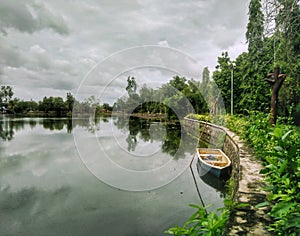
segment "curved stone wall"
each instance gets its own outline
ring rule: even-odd
[[[232,177],[234,181],[234,185],[232,191],[232,199],[235,200],[239,185],[240,160],[239,155],[239,147],[228,133],[229,130],[223,127],[219,126],[206,122],[196,120],[187,118],[184,118],[184,129],[192,135],[198,139],[207,143],[209,147],[222,149],[225,154],[231,159],[232,165]]]
[[[209,144],[209,147],[217,148],[221,148],[232,161],[232,178],[233,180],[232,199],[240,203],[246,203],[250,206],[235,209],[231,212],[231,216],[226,229],[223,235],[271,235],[265,228],[271,221],[267,213],[271,210],[268,207],[256,209],[255,205],[266,200],[266,192],[262,189],[265,187],[264,178],[259,172],[263,167],[259,160],[253,156],[252,151],[237,135],[226,128],[209,123],[192,119],[185,118],[183,128],[193,136],[199,138]]]

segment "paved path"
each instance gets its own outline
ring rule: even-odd
[[[240,176],[239,185],[237,193],[237,199],[239,203],[247,203],[251,205],[243,208],[236,209],[232,214],[229,223],[228,228],[224,234],[225,235],[267,235],[271,235],[264,227],[269,224],[271,220],[267,213],[269,211],[268,207],[258,209],[254,206],[261,202],[265,201],[267,193],[263,190],[265,183],[264,177],[259,173],[263,167],[261,163],[258,159],[253,156],[253,152],[250,148],[246,146],[244,142],[234,133],[228,130],[226,130],[229,136],[231,136],[236,143],[239,147],[240,153]]]

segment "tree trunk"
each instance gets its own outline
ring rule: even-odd
[[[269,82],[271,81],[272,87],[271,106],[270,115],[270,122],[273,126],[274,125],[276,124],[277,116],[277,103],[279,91],[282,85],[284,80],[285,80],[286,76],[285,74],[279,74],[279,68],[277,67],[274,68],[274,73],[272,76],[273,78],[271,79],[273,80],[268,80]]]

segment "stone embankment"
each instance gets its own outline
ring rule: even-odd
[[[264,178],[259,172],[263,167],[260,161],[254,156],[252,151],[237,135],[226,128],[209,123],[186,118],[184,121],[184,126],[190,133],[196,137],[200,136],[201,140],[205,141],[211,147],[221,148],[231,159],[232,163],[232,177],[234,182],[232,192],[232,196],[233,200],[242,203],[250,204],[246,207],[236,208],[232,213],[225,232],[224,235],[271,235],[265,228],[271,221],[267,213],[269,210],[267,207],[258,209],[254,207],[259,203],[265,201],[267,193],[263,189],[265,185]]]

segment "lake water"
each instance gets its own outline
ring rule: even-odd
[[[222,206],[223,190],[214,179],[200,178],[197,169],[197,164],[194,159],[190,169],[189,164],[193,159],[195,141],[176,124],[118,117],[102,117],[95,120],[82,119],[11,118],[0,116],[0,235],[44,236],[71,235],[163,235],[164,230],[176,225],[182,225],[195,210],[187,204],[214,204],[212,210]]]

